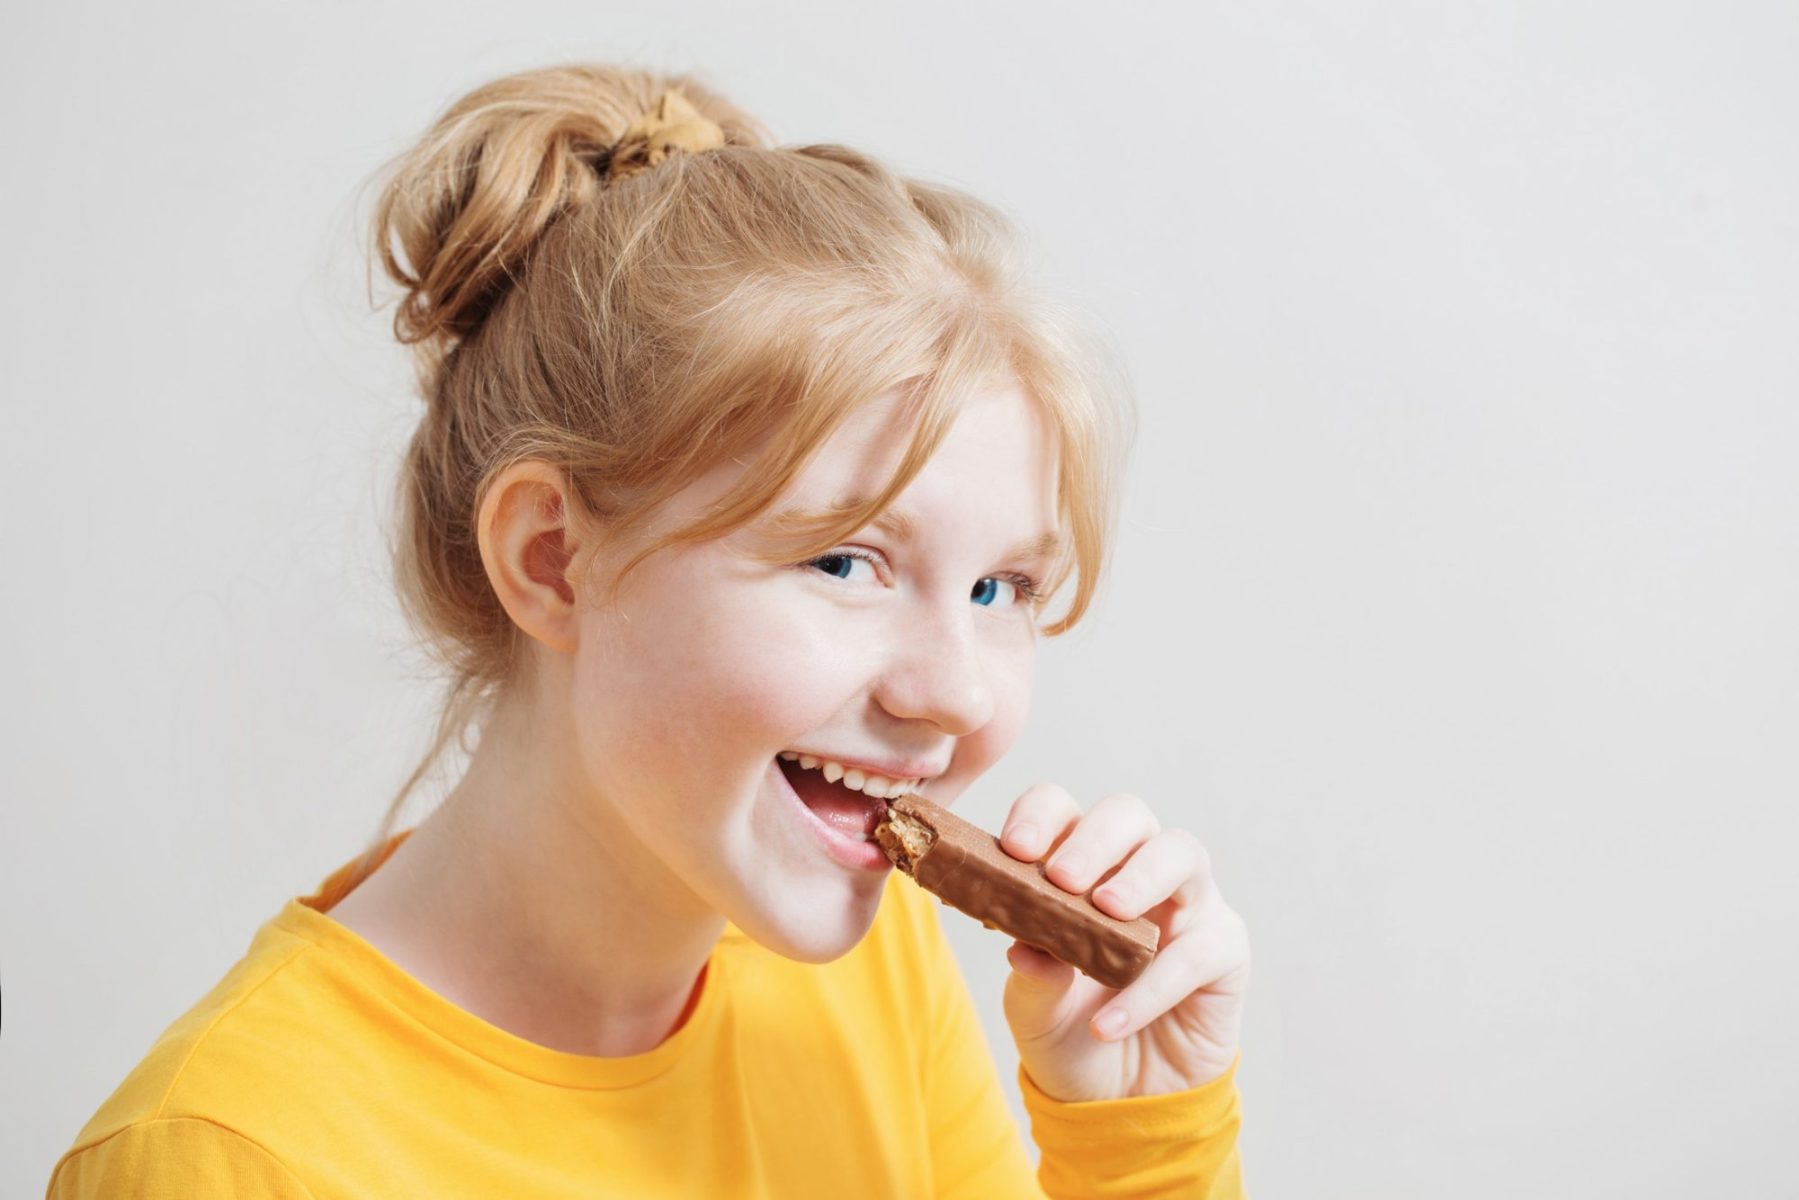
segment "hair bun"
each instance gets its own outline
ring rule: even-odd
[[[766,134],[754,119],[691,79],[599,64],[575,64],[523,72],[487,83],[451,104],[416,146],[392,161],[374,218],[375,252],[389,276],[405,290],[394,317],[395,336],[405,344],[466,339],[508,291],[530,249],[559,216],[596,198],[605,182],[654,166],[675,149],[694,151],[729,144],[765,146]]]

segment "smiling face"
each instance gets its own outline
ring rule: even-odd
[[[1019,579],[1042,580],[1050,561],[1017,556],[1015,548],[1057,528],[1054,446],[1047,421],[1027,393],[1009,383],[972,394],[936,451],[890,509],[910,517],[908,538],[870,524],[820,558],[769,566],[753,556],[779,545],[771,517],[794,508],[819,510],[877,492],[897,466],[907,441],[892,395],[871,400],[846,419],[764,516],[722,540],[671,547],[647,558],[627,579],[614,609],[584,611],[576,654],[572,716],[587,793],[617,807],[616,819],[670,875],[754,939],[789,958],[822,963],[845,953],[866,933],[878,906],[885,870],[847,866],[829,853],[787,791],[776,764],[780,751],[799,749],[851,762],[924,764],[941,773],[917,790],[948,805],[1010,748],[1027,716],[1035,655],[1035,616]],[[734,462],[680,492],[664,515],[668,524],[686,524],[731,486],[744,468]]]

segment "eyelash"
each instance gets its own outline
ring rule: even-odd
[[[1031,577],[1015,573],[1007,573],[988,577],[1012,583],[1018,590],[1025,608],[1034,606],[1039,600],[1039,585]],[[878,566],[882,560],[872,553],[852,547],[845,547],[817,557],[801,565],[811,567],[824,560],[835,558],[859,558]]]

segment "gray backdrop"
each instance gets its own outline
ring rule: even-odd
[[[154,1038],[243,952],[256,926],[357,849],[425,736],[434,698],[405,647],[377,531],[397,454],[418,413],[405,358],[365,294],[355,187],[462,90],[501,72],[582,55],[701,70],[791,142],[842,140],[994,199],[1035,234],[1050,274],[1126,351],[1143,412],[1115,572],[1088,629],[1045,645],[1030,731],[965,803],[990,828],[1032,779],[1058,779],[1084,801],[1129,789],[1205,842],[1255,951],[1242,1066],[1244,1176],[1255,1197],[1664,1197],[1792,1194],[1795,958],[1799,559],[1797,8],[1775,3],[1120,5],[514,3],[403,3],[10,6],[0,34],[8,285],[0,293],[6,648],[0,843],[0,1193],[40,1195],[54,1159]],[[1014,1054],[1000,1008],[1007,939],[946,913],[1015,1109]]]

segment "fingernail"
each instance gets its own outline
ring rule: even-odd
[[[1130,905],[1130,897],[1124,888],[1109,884],[1097,890],[1094,894],[1096,899],[1103,898],[1119,908],[1129,909]]]
[[[1121,1008],[1112,1008],[1106,1010],[1099,1015],[1095,1023],[1096,1027],[1101,1034],[1109,1037],[1118,1034],[1124,1027],[1128,1020],[1128,1014]]]
[[[1046,870],[1055,869],[1063,879],[1071,882],[1083,878],[1085,870],[1085,864],[1079,855],[1068,855],[1057,859]]]
[[[1019,824],[1008,831],[1006,837],[1015,848],[1024,853],[1035,853],[1038,847],[1038,830],[1030,824]]]

